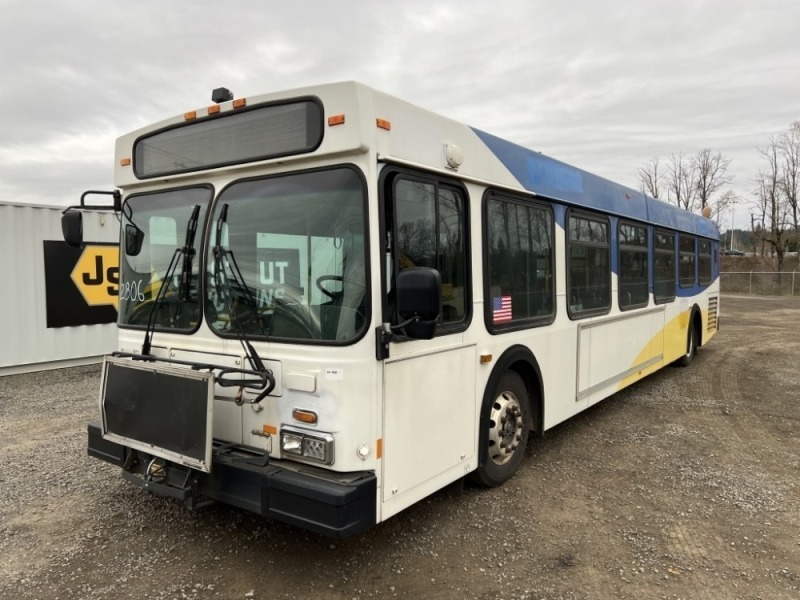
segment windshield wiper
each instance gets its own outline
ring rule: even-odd
[[[141,352],[145,355],[150,355],[152,336],[155,326],[155,316],[163,302],[181,257],[183,255],[183,269],[178,291],[178,299],[182,301],[181,294],[185,293],[187,302],[189,299],[190,291],[191,269],[192,257],[194,253],[193,245],[197,227],[200,205],[195,205],[187,225],[185,236],[185,245],[176,249],[171,259],[157,294],[150,311]],[[185,292],[181,292],[185,287]]]
[[[232,289],[227,276],[226,264],[230,263],[230,270],[234,282],[251,305],[256,315],[256,322],[259,321],[257,304],[249,289],[239,268],[232,251],[222,248],[222,231],[227,218],[229,204],[224,203],[216,222],[216,241],[213,252],[214,258],[214,275],[215,289],[218,297],[222,296],[223,286],[227,302],[228,315],[238,339],[242,345],[245,356],[253,370],[262,374],[264,378],[262,385],[256,386],[247,385],[243,387],[254,387],[262,390],[252,403],[257,404],[274,389],[275,381],[272,372],[266,368],[257,352],[248,339],[234,306]],[[219,383],[223,385],[231,385],[231,383]]]
[[[191,279],[192,261],[195,254],[194,243],[197,228],[200,209],[200,205],[195,205],[187,225],[183,255],[183,261],[181,279],[179,293],[179,297],[188,302],[191,301]]]

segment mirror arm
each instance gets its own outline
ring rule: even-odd
[[[99,190],[88,190],[83,193],[80,198],[80,204],[67,207],[67,208],[61,212],[64,214],[71,210],[112,210],[117,213],[121,211],[122,199],[122,195],[120,190],[107,191]],[[89,195],[109,195],[113,197],[112,206],[98,205],[91,205],[86,203],[86,197]]]
[[[390,325],[389,328],[392,332],[402,329],[411,324],[418,323],[425,325],[430,324],[434,324],[438,323],[438,318],[430,320],[424,320],[418,315],[414,315],[414,316],[396,325]]]

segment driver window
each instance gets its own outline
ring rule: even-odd
[[[460,189],[432,181],[399,177],[395,182],[393,191],[394,207],[394,243],[395,247],[394,262],[396,272],[415,266],[423,266],[437,269],[440,273],[442,284],[442,308],[441,321],[442,325],[464,323],[467,316],[467,284],[464,203],[464,195]]]

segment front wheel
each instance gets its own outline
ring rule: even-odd
[[[490,487],[499,486],[513,476],[523,459],[529,434],[530,404],[526,387],[521,377],[516,372],[508,371],[502,375],[483,411],[481,418],[480,447],[481,454],[479,467],[472,475],[472,479],[477,483]]]

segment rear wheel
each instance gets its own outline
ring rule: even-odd
[[[697,351],[697,329],[691,321],[690,323],[687,335],[687,347],[686,352],[677,362],[679,366],[685,367],[691,364]]]
[[[530,406],[527,389],[521,377],[516,372],[508,371],[499,380],[483,410],[480,435],[481,463],[477,470],[472,474],[472,479],[478,483],[491,487],[499,486],[513,476],[523,459],[529,434]]]

